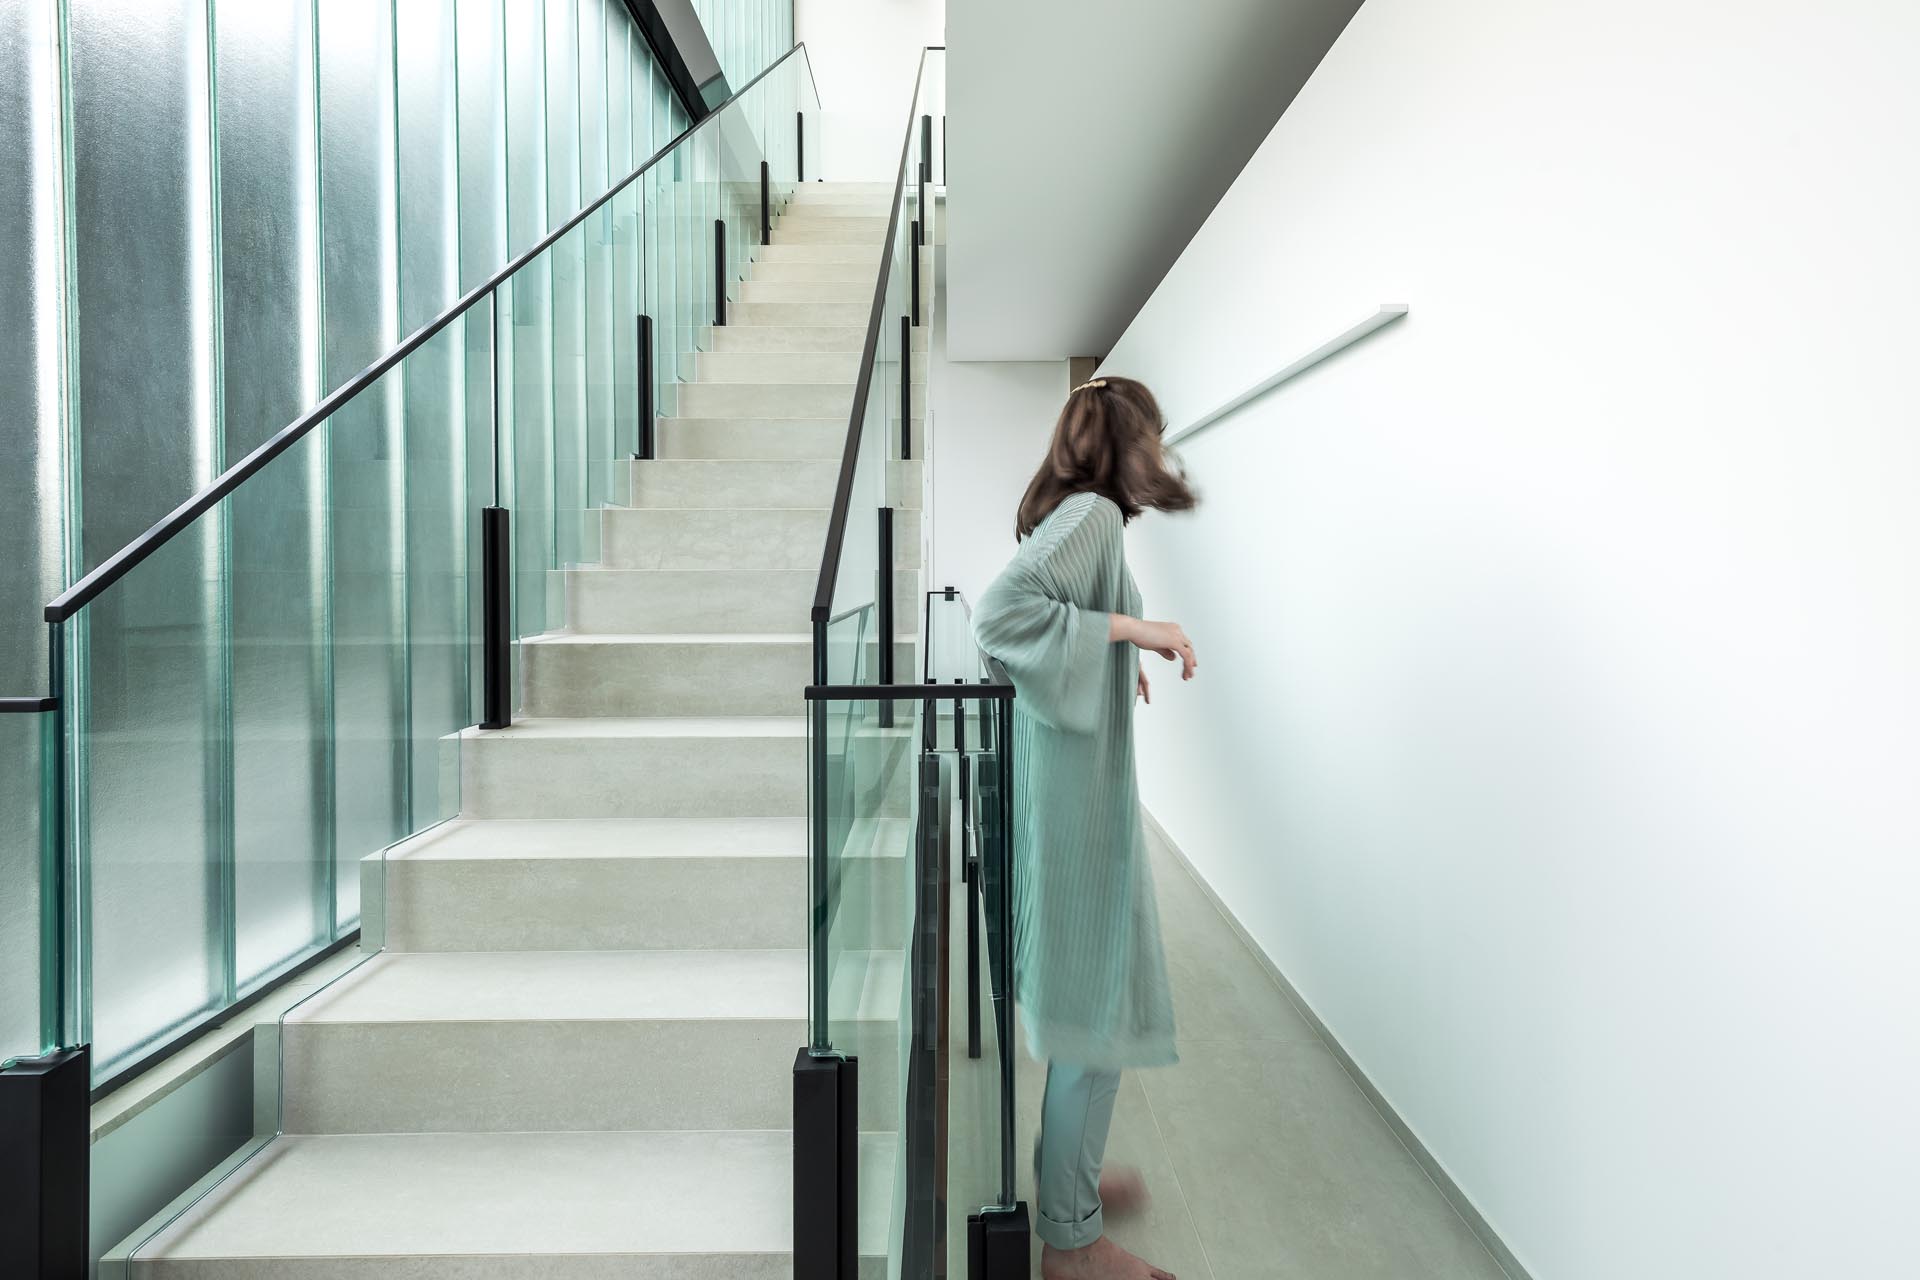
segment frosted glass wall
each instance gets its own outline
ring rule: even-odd
[[[49,676],[40,606],[682,133],[690,122],[620,0],[71,0],[0,7],[0,388],[0,459],[17,485],[0,518],[0,697],[44,694]],[[102,1077],[358,925],[360,858],[460,809],[451,735],[474,719],[477,507],[493,495],[494,310],[482,306],[441,334],[85,610],[72,626],[69,716],[86,742],[69,779],[88,938],[79,996]],[[635,187],[547,253],[502,295],[499,387],[514,418],[515,528],[525,566],[595,558],[598,506],[614,495],[616,445],[637,435],[633,314],[663,303],[680,311],[660,326],[668,371],[692,346],[714,188],[688,160],[675,166],[664,216]],[[9,769],[0,770],[1,1057],[37,1048],[45,716],[8,716]],[[535,566],[521,582],[522,634],[544,625],[548,576]],[[654,264],[642,233],[659,216],[681,219],[668,260]]]

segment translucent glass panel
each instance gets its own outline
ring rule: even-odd
[[[324,593],[326,475],[321,467],[279,467],[236,497],[230,508],[231,725],[236,803],[232,814],[238,971],[243,984],[330,936],[330,913],[324,893],[332,798],[324,780],[329,672],[316,660],[328,623]],[[315,65],[310,8],[293,3],[268,3],[216,9],[214,84],[220,133],[218,172],[224,452],[227,461],[240,458],[319,399],[318,193],[314,151]]]
[[[695,0],[695,9],[729,86],[737,92],[793,45],[792,32],[792,0]]]
[[[917,704],[845,701],[814,703],[810,720],[810,809],[816,829],[827,837],[813,852],[811,887],[813,906],[811,941],[813,1049],[870,1058],[883,1072],[900,1054],[897,1039],[912,1022],[897,1005],[906,993],[898,975],[911,934],[915,907],[913,887]],[[892,1007],[876,1008],[875,999],[892,1002]]]
[[[446,402],[463,384],[464,321],[456,321],[86,606],[73,621],[75,835],[88,884],[92,1033],[100,1075],[108,1075],[198,1015],[230,1002],[252,982],[305,949],[289,943],[276,955],[268,939],[325,940],[327,903],[357,904],[359,860],[458,805],[457,732],[472,720],[464,701],[415,696],[446,661],[448,628],[424,602],[468,596],[464,537],[424,537],[422,529],[458,528],[437,485],[394,496],[389,516],[369,516],[340,477],[355,464],[403,449],[416,458],[457,456],[465,422]],[[247,625],[209,577],[185,592],[225,530],[253,520],[261,543],[273,540],[257,491],[289,498],[288,527],[314,519],[334,537],[319,584],[283,592],[264,634]],[[312,749],[308,756],[269,755],[270,768],[238,757],[242,741],[223,730],[241,723],[243,687],[220,676],[265,662],[255,649],[269,649],[292,670],[332,671],[331,699],[286,732]],[[238,819],[298,802],[324,814],[330,795],[333,818],[285,850],[274,846],[272,828]],[[234,585],[271,578],[260,548],[233,544]],[[484,302],[469,316],[480,325],[492,321]],[[306,892],[267,892],[284,878]]]
[[[0,471],[11,478],[8,501],[0,506],[0,603],[0,696],[26,696],[46,690],[46,641],[37,606],[57,593],[65,581],[66,429],[61,348],[65,323],[63,171],[60,130],[60,73],[54,5],[11,4],[0,7],[0,138],[7,139],[7,163],[0,170],[0,365]]]
[[[0,1062],[53,1048],[42,1018],[50,1006],[45,985],[52,977],[42,915],[52,890],[51,797],[46,771],[55,749],[52,713],[0,713],[0,756],[10,763],[0,774]]]

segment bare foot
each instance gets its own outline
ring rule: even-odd
[[[1049,1245],[1042,1247],[1042,1280],[1176,1280],[1171,1274],[1140,1259],[1114,1243],[1110,1238],[1103,1236],[1091,1245],[1080,1249],[1062,1250]]]
[[[1126,1215],[1144,1211],[1151,1199],[1143,1174],[1137,1168],[1121,1167],[1102,1173],[1098,1192],[1104,1212],[1111,1215]]]

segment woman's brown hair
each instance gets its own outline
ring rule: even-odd
[[[1047,456],[1021,499],[1016,522],[1017,536],[1023,539],[1067,497],[1078,492],[1095,492],[1115,502],[1127,522],[1148,508],[1179,512],[1194,508],[1198,499],[1180,472],[1168,462],[1161,440],[1165,422],[1151,392],[1142,382],[1122,377],[1101,377],[1073,389],[1057,421]]]

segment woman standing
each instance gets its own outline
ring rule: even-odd
[[[1144,621],[1139,594],[1125,563],[1122,527],[1145,510],[1191,510],[1196,496],[1164,457],[1159,407],[1143,383],[1114,376],[1074,387],[1058,420],[1047,457],[1025,492],[1017,517],[1020,550],[980,601],[973,623],[978,646],[1004,664],[1016,688],[1014,728],[1016,859],[1013,869],[1015,986],[1029,1050],[1048,1064],[1037,1159],[1036,1231],[1042,1239],[1044,1280],[1173,1280],[1104,1236],[1103,1208],[1119,1212],[1145,1201],[1138,1173],[1100,1177],[1107,1134],[1122,1069],[1169,1065],[1176,1060],[1171,999],[1139,812],[1132,737],[1132,704],[1150,691],[1136,648],[1180,662],[1182,679],[1191,679],[1197,666],[1192,645],[1175,623]]]

